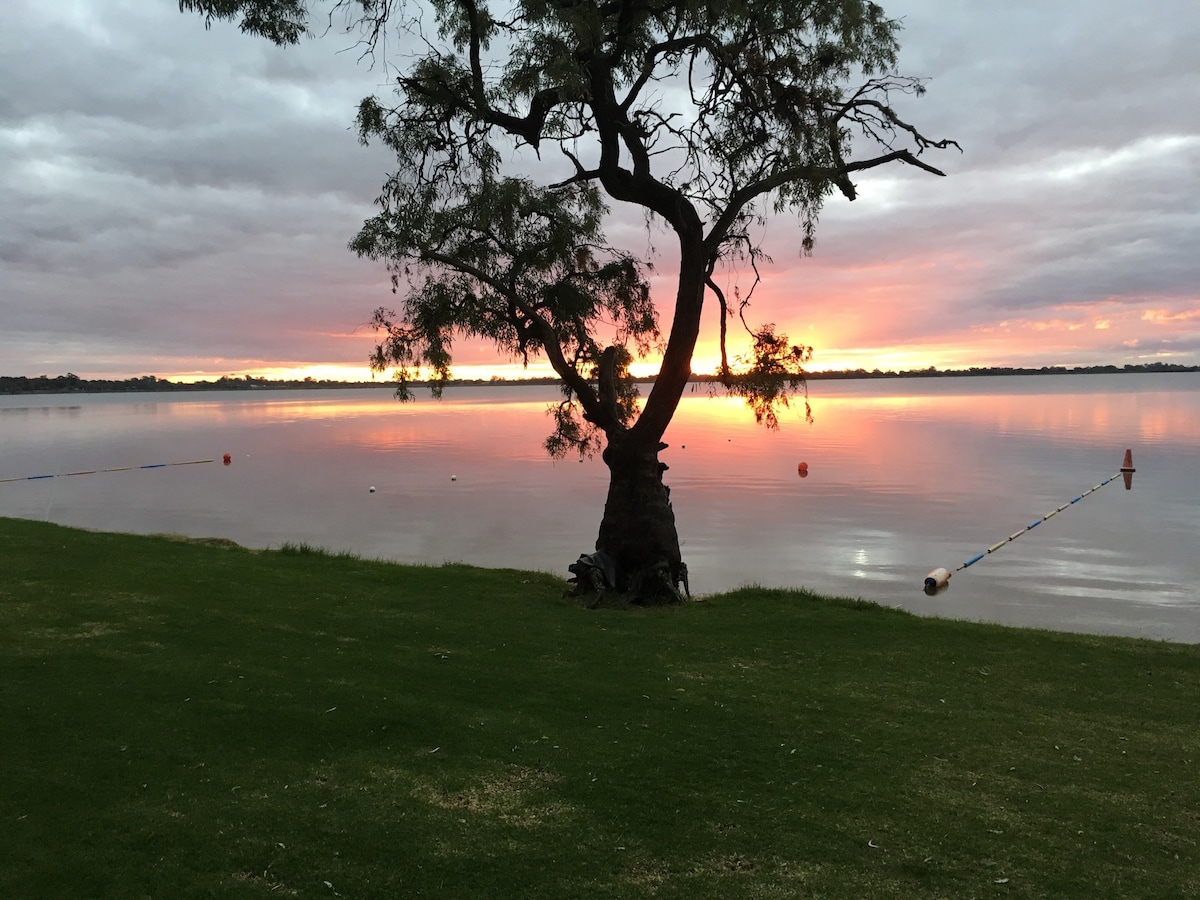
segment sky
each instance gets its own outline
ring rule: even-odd
[[[361,60],[347,35],[333,32],[285,49],[178,10],[176,0],[6,0],[0,39],[0,375],[206,379],[227,375],[368,379],[372,310],[395,303],[383,266],[354,257],[346,245],[368,215],[391,162],[385,149],[359,145],[352,122],[359,99],[385,89],[386,72]],[[832,196],[820,217],[814,253],[802,257],[795,219],[773,218],[760,235],[771,258],[747,315],[752,324],[772,322],[795,341],[814,346],[811,369],[1200,364],[1200,55],[1200,5],[1193,0],[968,0],[888,0],[885,11],[902,21],[900,72],[929,79],[924,97],[902,99],[899,110],[931,137],[956,139],[963,150],[931,151],[923,158],[947,172],[945,178],[895,167],[859,174],[857,201]],[[522,368],[487,346],[458,343],[454,371],[460,377],[521,376]],[[642,231],[634,214],[622,229],[634,249],[659,248],[653,297],[669,312],[672,294],[666,236]],[[716,362],[716,305],[711,305],[692,369],[710,372]]]

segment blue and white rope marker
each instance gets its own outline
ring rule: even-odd
[[[985,557],[997,551],[1047,520],[1080,501],[1085,497],[1118,478],[1123,478],[1126,490],[1131,489],[1134,470],[1131,449],[1127,449],[1120,470],[1115,474],[1007,537],[968,559],[952,572],[945,568],[939,567],[928,573],[924,580],[923,590],[928,595],[932,596],[947,588],[951,575],[971,566]]]
[[[91,470],[7,478],[0,479],[0,483],[8,483],[22,481],[30,481],[95,474],[105,472],[114,472],[162,468],[177,466],[195,465],[215,462],[215,459],[201,459],[179,462],[163,463],[134,466],[125,466]],[[229,465],[228,456],[226,456],[226,465]]]

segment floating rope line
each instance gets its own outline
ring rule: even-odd
[[[1127,490],[1131,489],[1132,474],[1136,471],[1132,464],[1131,450],[1127,449],[1122,466],[1117,473],[1092,487],[1002,540],[966,560],[952,572],[945,568],[934,569],[925,577],[923,588],[925,593],[932,596],[947,588],[950,576],[971,566],[987,556],[995,552],[1066,509],[1079,502],[1085,497],[1119,478],[1123,478]]]
[[[29,481],[94,474],[105,472],[114,472],[161,468],[179,466],[195,465],[215,462],[214,458],[188,461],[167,463],[152,464],[137,466],[126,466],[101,469],[39,475],[0,479],[0,483],[8,483],[22,481]]]

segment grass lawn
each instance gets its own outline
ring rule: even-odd
[[[313,897],[382,898],[1199,897],[1200,879],[1200,647],[1033,631],[919,618],[902,612],[801,593],[748,589],[668,610],[587,610],[562,596],[564,583],[550,575],[459,566],[411,567],[294,550],[264,553],[200,542],[80,531],[0,518],[0,897]]]

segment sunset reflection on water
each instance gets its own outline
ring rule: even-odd
[[[765,431],[740,399],[707,396],[703,386],[685,395],[662,453],[693,589],[705,594],[753,582],[849,595],[932,614],[1200,641],[1199,567],[1194,548],[1200,529],[1200,379],[1192,375],[814,381],[810,386],[814,423],[805,423],[803,402],[782,414],[780,431]],[[0,478],[231,455],[232,464],[0,484],[0,514],[117,530],[221,536],[256,548],[298,542],[408,562],[460,562],[556,571],[593,546],[608,482],[601,461],[551,460],[541,448],[552,424],[546,409],[560,397],[554,387],[450,387],[441,401],[396,402],[388,385],[373,389],[171,395],[0,398]],[[936,565],[951,568],[1116,472],[1125,448],[1133,448],[1137,473],[1133,492],[1112,484],[953,579],[948,593],[930,599],[919,591],[923,575]]]

